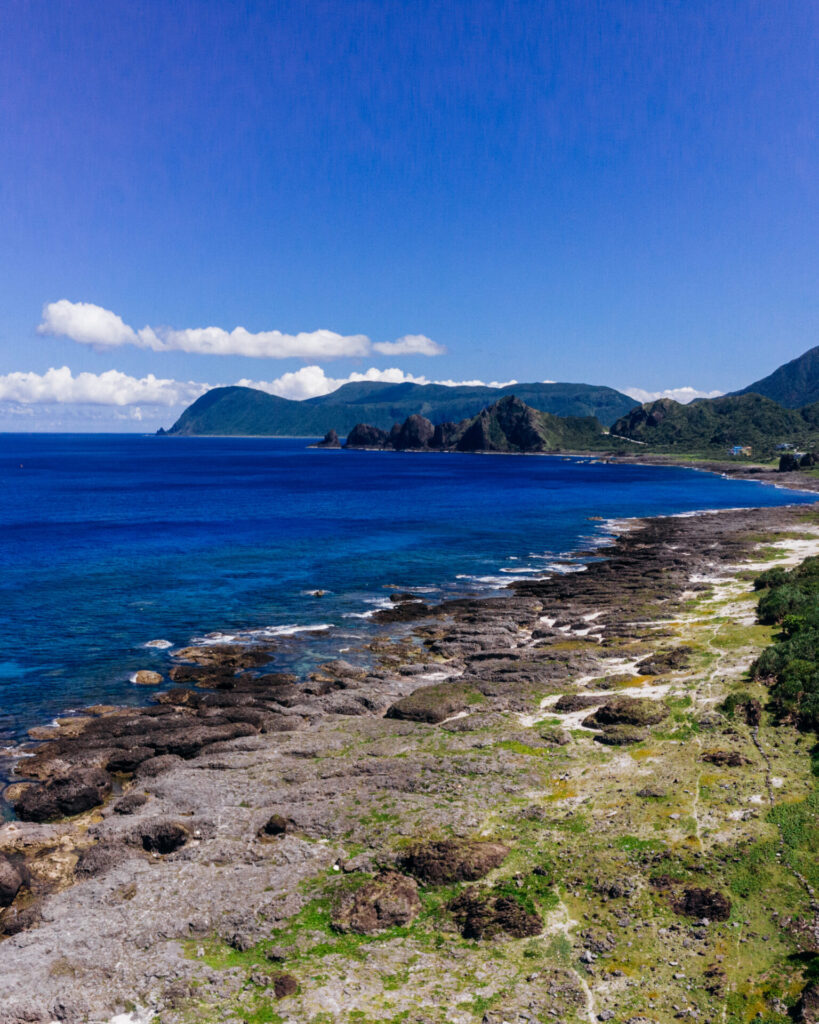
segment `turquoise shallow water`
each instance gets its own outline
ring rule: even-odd
[[[587,460],[311,450],[299,439],[164,438],[123,435],[0,435],[0,743],[21,736],[25,729],[66,710],[97,702],[141,702],[148,696],[129,681],[138,668],[162,666],[164,653],[145,644],[159,639],[178,644],[213,631],[261,630],[284,636],[281,663],[298,669],[354,643],[370,628],[367,614],[386,599],[388,585],[427,590],[430,595],[497,587],[517,575],[566,569],[560,558],[604,539],[603,524],[589,519],[677,513],[706,509],[811,502],[815,497],[682,469],[591,464]],[[321,634],[297,635],[299,627],[328,626]]]

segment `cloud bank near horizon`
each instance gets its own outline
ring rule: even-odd
[[[97,374],[83,371],[74,376],[68,366],[51,368],[42,374],[31,372],[14,372],[0,376],[0,402],[9,402],[26,405],[41,404],[68,405],[77,404],[119,406],[143,405],[173,407],[193,401],[208,389],[208,385],[191,381],[187,382],[158,378],[151,374],[139,379],[113,369]]]
[[[423,334],[408,334],[394,341],[373,343],[365,334],[343,335],[325,329],[289,334],[276,330],[251,332],[240,325],[230,331],[217,327],[177,329],[147,326],[137,330],[112,311],[95,304],[62,299],[44,305],[38,333],[67,338],[100,351],[107,351],[128,345],[156,352],[179,351],[191,354],[283,359],[292,358],[315,359],[331,359],[367,356],[371,354],[437,356],[445,353],[445,348]]]
[[[690,386],[677,387],[658,391],[650,391],[634,387],[626,387],[621,389],[623,393],[632,398],[637,402],[643,404],[663,398],[669,398],[682,404],[687,404],[699,398],[714,398],[722,396],[724,392],[718,390],[706,391],[696,389]]]
[[[40,405],[150,406],[170,409],[187,405],[213,387],[224,385],[159,378],[152,374],[139,379],[114,369],[97,374],[84,372],[74,375],[67,365],[40,374],[33,372],[14,372],[0,376],[0,401],[23,406]],[[409,374],[397,368],[379,369],[372,367],[364,372],[353,372],[345,377],[329,377],[320,366],[310,365],[268,381],[238,380],[237,385],[256,388],[277,396],[294,400],[302,400],[327,394],[350,382],[410,383],[501,387],[518,382],[513,380],[504,382],[462,381],[431,381],[426,377]]]

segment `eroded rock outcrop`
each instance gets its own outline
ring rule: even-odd
[[[476,881],[501,865],[509,853],[509,847],[501,843],[485,840],[448,839],[417,844],[410,848],[399,860],[399,866],[425,884],[440,885],[463,881]]]
[[[384,448],[389,440],[389,435],[384,431],[378,428],[363,423],[355,425],[347,436],[345,448]]]
[[[69,816],[81,813],[101,804],[110,791],[112,784],[111,776],[101,768],[80,766],[56,775],[42,785],[32,785],[26,788],[14,805],[17,814],[23,821],[44,822],[62,816]]]
[[[416,916],[422,907],[415,880],[397,872],[388,871],[380,875],[345,897],[335,909],[332,916],[333,925],[338,931],[362,934],[373,934],[393,927],[408,925]]]
[[[464,938],[473,939],[490,939],[502,934],[515,938],[522,938],[538,935],[543,927],[543,921],[537,913],[526,908],[514,897],[489,890],[483,891],[473,887],[468,889],[448,905]]]
[[[340,448],[341,446],[338,434],[334,429],[330,429],[321,441],[316,443],[314,447],[319,448]]]
[[[626,696],[619,696],[610,699],[593,714],[583,721],[585,726],[599,728],[618,725],[642,727],[658,724],[668,717],[669,711],[661,702],[648,698],[638,698]]]

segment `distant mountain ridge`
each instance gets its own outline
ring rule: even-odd
[[[256,389],[238,386],[211,389],[185,410],[167,433],[178,435],[217,435],[320,436],[332,429],[345,436],[357,423],[365,422],[386,431],[409,415],[418,414],[436,423],[458,422],[477,415],[483,408],[512,393],[530,407],[556,416],[595,417],[605,425],[611,424],[634,406],[634,400],[610,387],[570,383],[523,383],[504,387],[427,385],[410,383],[352,382],[327,395],[301,401],[281,398]]]
[[[758,394],[777,402],[787,408],[801,408],[819,401],[819,345],[778,368],[766,377],[732,394],[738,396],[753,393]]]

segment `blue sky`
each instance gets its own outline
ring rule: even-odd
[[[357,372],[442,380],[571,380],[656,391],[687,386],[706,392],[739,388],[819,342],[817,291],[817,85],[819,10],[813,2],[499,2],[159,2],[6,0],[0,31],[0,429],[150,429],[169,422],[206,385],[251,381],[296,398],[316,393]]]

